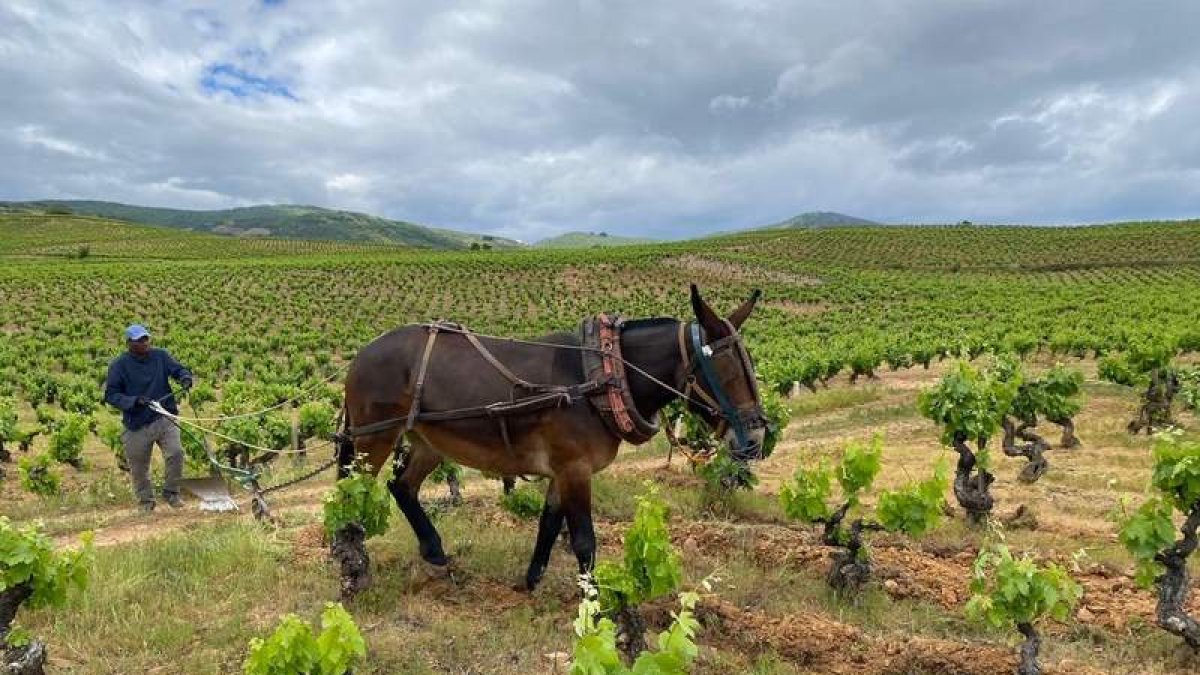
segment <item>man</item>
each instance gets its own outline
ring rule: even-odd
[[[172,508],[182,507],[178,484],[181,478],[184,461],[179,429],[172,421],[153,411],[149,406],[157,400],[169,413],[177,414],[178,408],[167,378],[174,378],[186,392],[192,385],[192,374],[165,350],[151,347],[149,331],[143,325],[133,324],[125,330],[127,352],[113,360],[109,367],[105,388],[105,401],[121,410],[125,430],[122,437],[135,492],[143,512],[152,512],[155,506],[154,492],[150,477],[152,445],[157,442],[162,451],[166,469],[162,497]]]

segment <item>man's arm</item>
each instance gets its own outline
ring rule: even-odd
[[[166,360],[167,369],[166,370],[169,376],[182,384],[186,388],[191,388],[193,380],[192,373],[178,362],[174,358],[170,353],[164,350],[163,354]]]
[[[138,397],[124,394],[124,379],[117,362],[114,361],[109,367],[105,385],[105,391],[104,400],[111,405],[123,411],[129,411],[137,405]]]

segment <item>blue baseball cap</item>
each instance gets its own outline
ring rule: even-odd
[[[133,324],[126,328],[125,333],[126,340],[138,340],[144,337],[149,337],[150,333],[142,324]]]

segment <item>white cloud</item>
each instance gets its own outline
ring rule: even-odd
[[[709,109],[715,113],[727,113],[736,111],[751,105],[751,99],[747,96],[736,96],[728,94],[722,94],[711,99],[708,105]]]
[[[102,152],[91,150],[76,143],[53,136],[40,126],[31,124],[18,127],[16,136],[18,141],[27,146],[35,146],[51,152],[79,159],[98,160],[106,159]]]
[[[801,61],[790,66],[779,75],[775,88],[767,101],[778,104],[785,103],[788,99],[810,97],[833,88],[861,83],[868,72],[884,63],[885,55],[879,48],[861,41],[854,41],[836,47],[829,55],[813,63]]]
[[[325,185],[327,189],[334,191],[338,191],[350,193],[361,193],[369,188],[370,182],[368,178],[354,173],[341,173],[326,180]]]
[[[296,202],[366,210],[391,217],[533,239],[573,228],[677,236],[777,221],[804,210],[837,210],[883,220],[1051,222],[1196,215],[1200,136],[1194,122],[1200,110],[1200,45],[1190,34],[1200,20],[1200,3],[1164,2],[1152,13],[1117,0],[1096,4],[908,2],[901,11],[889,0],[854,3],[739,1],[684,3],[489,1],[464,10],[410,1],[159,3],[46,0],[10,0],[0,5],[0,157],[0,199],[73,197],[204,208],[263,202]]]

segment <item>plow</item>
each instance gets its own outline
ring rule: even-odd
[[[208,476],[196,478],[185,478],[180,480],[180,488],[195,496],[200,502],[200,511],[228,512],[241,510],[230,489],[230,482],[236,483],[250,495],[249,505],[256,520],[278,522],[272,512],[265,496],[312,478],[336,465],[336,456],[312,470],[282,483],[265,488],[260,483],[265,462],[252,463],[244,468],[221,462],[212,449],[208,437],[213,435],[248,445],[236,439],[230,439],[219,432],[201,426],[193,421],[167,411],[159,402],[153,402],[150,408],[172,422],[180,431],[198,440],[203,450],[210,472]],[[263,456],[268,461],[283,453],[277,450],[254,447],[265,452]]]

